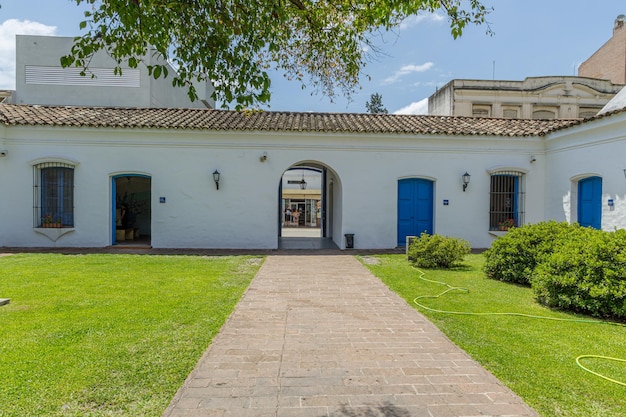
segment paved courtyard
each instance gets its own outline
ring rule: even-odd
[[[164,413],[164,417],[383,417],[538,416],[531,408],[444,336],[441,332],[376,278],[353,257],[348,255],[317,256],[295,255],[269,256],[230,318]]]

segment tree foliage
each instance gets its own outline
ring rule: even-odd
[[[375,114],[387,114],[388,110],[384,106],[382,102],[382,95],[378,93],[373,93],[370,98],[370,100],[366,102],[366,108],[368,113]]]
[[[172,77],[173,86],[188,86],[191,99],[198,98],[191,82],[211,80],[215,87],[214,98],[228,105],[235,103],[238,108],[270,102],[270,69],[281,71],[290,79],[296,80],[332,98],[339,92],[348,96],[357,88],[368,50],[375,49],[373,33],[391,29],[407,17],[424,12],[444,12],[449,20],[452,35],[457,38],[468,24],[484,24],[490,10],[478,0],[181,0],[75,0],[77,5],[86,4],[91,6],[79,26],[87,31],[76,39],[71,52],[60,61],[64,67],[75,66],[87,69],[91,55],[104,49],[117,61],[119,73],[123,62],[133,68],[141,63],[150,46],[178,70]],[[167,75],[167,65],[148,65],[149,73],[156,78]]]

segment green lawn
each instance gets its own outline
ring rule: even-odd
[[[626,387],[609,382],[582,370],[575,362],[579,355],[592,354],[626,359],[626,327],[619,325],[564,322],[514,316],[488,315],[461,315],[432,312],[416,306],[413,301],[416,297],[439,294],[447,289],[442,285],[417,279],[420,273],[411,267],[403,255],[375,256],[379,264],[372,264],[372,259],[366,259],[365,265],[393,290],[424,314],[457,344],[493,373],[544,417],[623,417],[626,413]],[[480,255],[469,255],[463,266],[450,270],[425,270],[424,278],[470,289],[469,293],[453,291],[438,298],[421,298],[417,302],[435,309],[459,312],[508,312],[576,320],[589,318],[549,310],[536,303],[531,289],[487,279],[482,272],[484,258]],[[626,382],[626,363],[586,358],[584,365],[609,377]]]
[[[11,298],[11,304],[0,308],[0,416],[160,416],[230,313],[262,263],[262,258],[232,257],[101,255],[55,255],[25,254],[0,258],[0,298]]]

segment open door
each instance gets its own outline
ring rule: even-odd
[[[112,240],[113,245],[120,244],[137,246],[138,245],[150,245],[151,237],[151,176],[136,174],[123,174],[112,177]]]

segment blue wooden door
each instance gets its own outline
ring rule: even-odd
[[[405,246],[406,242],[406,236],[419,236],[422,232],[433,233],[433,182],[429,180],[412,178],[398,181],[398,229],[397,242],[398,246]]]
[[[599,177],[590,177],[578,182],[578,222],[581,226],[592,227],[597,229],[601,228],[602,194],[602,179]]]

